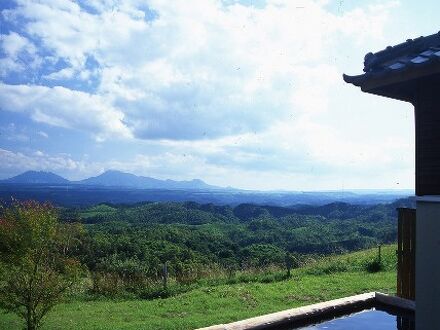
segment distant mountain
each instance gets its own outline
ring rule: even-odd
[[[40,171],[28,171],[8,179],[4,180],[0,180],[0,183],[7,183],[28,184],[65,184],[71,182],[66,179],[60,176],[50,172]]]
[[[145,180],[141,177],[131,174],[113,170],[109,170],[97,176],[88,178],[77,182],[76,183],[88,185],[114,186],[121,186],[143,188],[150,188],[161,183],[161,180],[149,178]]]
[[[139,176],[114,170],[108,170],[100,175],[79,181],[75,183],[86,185],[104,186],[123,187],[127,187],[149,189],[200,189],[221,189],[218,187],[206,184],[203,180],[196,179],[189,181],[160,180],[149,177]]]
[[[28,171],[14,177],[0,181],[0,183],[7,184],[65,184],[98,186],[145,189],[186,190],[218,190],[223,188],[207,184],[203,181],[198,179],[187,181],[161,180],[149,177],[139,176],[115,170],[109,170],[97,176],[78,181],[70,181],[62,177],[50,172],[36,171]]]
[[[149,177],[139,176],[115,170],[109,170],[97,176],[78,181],[70,181],[62,177],[50,172],[38,171],[28,171],[8,179],[0,180],[0,183],[7,184],[65,184],[99,186],[113,187],[134,188],[142,189],[189,190],[218,190],[223,188],[207,184],[203,180],[195,179],[188,181],[162,180]]]
[[[210,185],[201,180],[178,181],[172,180],[161,180],[149,177],[140,176],[113,170],[109,170],[97,176],[78,181],[70,181],[50,172],[43,172],[29,171],[12,178],[0,181],[0,200],[12,197],[19,199],[36,199],[44,201],[48,200],[61,205],[88,205],[105,202],[118,203],[135,203],[143,201],[174,201],[178,202],[191,201],[202,203],[213,203],[217,205],[234,205],[245,204],[235,210],[236,216],[242,219],[268,213],[276,217],[290,214],[290,209],[294,209],[296,213],[313,215],[318,211],[314,208],[309,208],[308,205],[326,205],[319,209],[319,214],[325,214],[327,218],[335,218],[344,219],[365,211],[360,205],[365,206],[393,202],[400,198],[405,198],[414,194],[413,190],[365,191],[352,192],[348,191],[301,192],[297,191],[257,191],[234,189],[229,187],[225,188]],[[265,210],[251,204],[266,205]],[[403,207],[399,200],[394,207]],[[289,207],[282,210],[276,206]]]

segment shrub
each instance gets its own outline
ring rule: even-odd
[[[385,270],[384,269],[384,264],[377,258],[366,262],[364,266],[364,268],[367,272],[372,273],[373,273]]]

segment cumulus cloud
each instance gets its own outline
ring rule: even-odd
[[[317,63],[327,61],[326,49],[336,46],[338,35],[353,39],[366,38],[380,38],[391,4],[354,9],[342,15],[333,14],[326,10],[325,2],[305,0],[299,2],[272,0],[259,8],[213,0],[196,1],[192,3],[152,0],[146,5],[137,1],[107,2],[85,2],[84,7],[75,2],[19,1],[16,8],[8,11],[5,18],[23,20],[25,33],[39,42],[38,47],[53,57],[50,61],[62,61],[68,65],[43,75],[46,79],[60,81],[89,78],[90,60],[94,63],[99,82],[89,99],[99,99],[123,115],[125,126],[136,137],[143,139],[193,139],[211,138],[267,129],[275,121],[288,116],[293,111],[314,111],[319,108],[319,89],[301,87],[303,75],[312,73]],[[47,121],[64,126],[66,122],[74,124],[66,109],[54,110],[51,116],[31,114],[34,119]],[[10,47],[7,59],[13,58],[17,48],[23,47],[23,40]],[[102,136],[107,136],[107,126],[95,123],[90,127],[104,129]],[[325,71],[335,77],[336,67],[328,67]],[[76,112],[81,104],[70,104],[70,112]],[[24,38],[15,33],[8,38]],[[100,116],[92,117],[88,120],[101,120]],[[53,94],[59,94],[59,90],[52,89]]]
[[[0,58],[0,78],[12,72],[21,72],[25,70],[35,70],[41,63],[41,59],[37,54],[37,48],[29,39],[15,32],[10,32],[9,34],[0,34],[0,48],[5,55],[4,57]]]
[[[15,60],[16,60],[19,54],[23,51],[27,51],[30,53],[35,53],[36,51],[35,46],[26,38],[12,31],[11,33],[3,35],[2,34],[0,38],[3,50],[6,54],[8,56]]]
[[[0,169],[2,173],[7,173],[14,172],[17,174],[22,171],[30,170],[67,171],[79,170],[83,165],[80,163],[63,154],[52,156],[44,153],[38,150],[31,153],[16,152],[6,149],[0,148]]]
[[[98,140],[109,135],[125,138],[131,136],[130,132],[123,122],[124,114],[120,111],[114,108],[98,95],[91,95],[87,93],[72,90],[58,86],[53,88],[42,86],[14,85],[0,84],[0,109],[6,111],[20,112],[28,114],[35,121],[66,128],[74,128],[84,130],[93,134]]]

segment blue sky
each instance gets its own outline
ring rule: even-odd
[[[440,9],[438,1],[423,1],[423,6],[414,1],[283,0],[233,1],[198,0],[190,1],[90,1],[26,1],[1,1],[0,75],[0,178],[10,177],[26,170],[49,170],[71,179],[80,179],[113,169],[159,178],[184,179],[200,178],[212,184],[252,189],[306,190],[368,188],[414,188],[414,147],[413,108],[408,104],[366,94],[342,81],[342,73],[356,74],[362,71],[364,54],[410,39],[440,30],[435,15]]]

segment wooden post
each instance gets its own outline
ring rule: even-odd
[[[379,245],[378,248],[378,261],[380,265],[381,263],[381,245]]]
[[[288,252],[287,251],[285,258],[285,265],[287,269],[287,277],[290,278],[291,276],[291,269],[293,265],[292,255]]]
[[[167,263],[166,261],[163,265],[163,286],[164,290],[167,290],[168,274]]]

